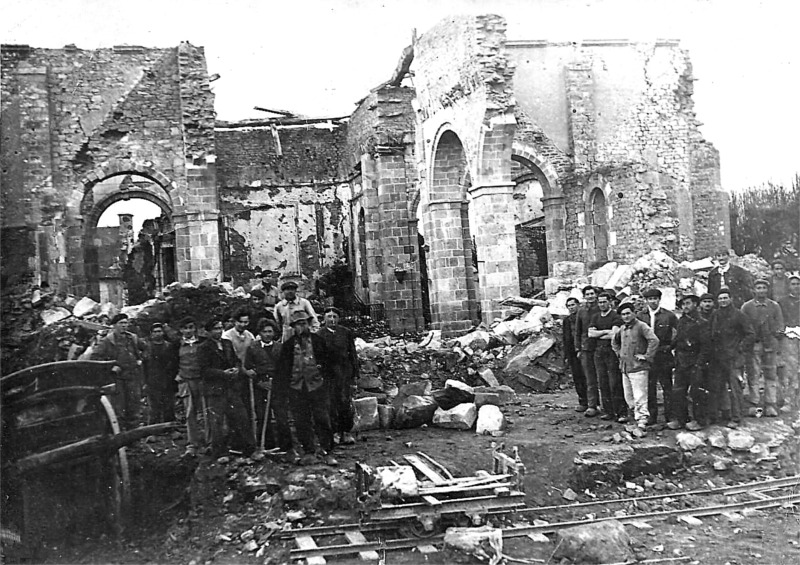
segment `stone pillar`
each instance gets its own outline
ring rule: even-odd
[[[191,282],[196,284],[205,279],[219,279],[221,272],[221,261],[219,231],[219,212],[197,212],[193,213],[177,214],[173,216],[176,238],[176,271],[179,282]]]
[[[489,324],[496,317],[501,317],[502,311],[498,301],[508,296],[514,296],[520,293],[514,216],[513,183],[499,183],[495,184],[480,184],[470,188],[472,215],[475,224],[472,228],[477,248],[478,259],[482,267],[479,271],[481,309],[483,321]]]
[[[558,196],[546,196],[542,198],[543,209],[545,219],[547,254],[548,264],[550,272],[552,273],[553,265],[557,262],[568,260],[567,254],[566,237],[566,217],[565,198],[562,194]]]
[[[429,271],[428,275],[431,282],[431,298],[432,327],[448,333],[469,329],[472,324],[470,317],[470,299],[467,278],[474,275],[470,264],[468,270],[465,260],[467,251],[463,236],[462,207],[463,201],[459,200],[439,200],[429,202],[424,216],[426,227],[425,232],[429,239],[425,241],[430,247],[428,258]]]

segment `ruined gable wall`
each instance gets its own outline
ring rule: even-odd
[[[217,175],[223,230],[224,271],[238,284],[250,279],[254,268],[259,267],[282,273],[301,273],[305,279],[313,280],[328,270],[335,260],[343,258],[344,241],[350,231],[348,209],[350,186],[340,173],[346,127],[340,125],[332,127],[317,126],[277,127],[274,132],[268,126],[250,127],[229,127],[222,122],[217,126],[216,141],[218,158]]]
[[[517,65],[515,89],[520,105],[531,119],[574,160],[575,172],[566,178],[568,248],[572,259],[588,261],[585,218],[587,196],[601,176],[607,186],[610,206],[614,219],[609,231],[613,256],[621,260],[628,260],[655,247],[662,248],[677,257],[693,257],[696,253],[696,234],[718,230],[704,227],[708,220],[695,213],[697,203],[718,198],[714,190],[699,182],[700,176],[692,173],[691,154],[700,136],[691,98],[693,77],[687,52],[679,48],[677,42],[641,43],[598,41],[579,44],[548,44],[544,42],[514,42],[510,50]],[[632,201],[635,215],[617,213],[628,208]],[[707,166],[713,170],[715,165],[707,160]]]

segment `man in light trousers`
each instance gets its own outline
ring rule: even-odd
[[[619,306],[617,311],[622,319],[624,325],[615,333],[612,339],[612,346],[619,359],[620,368],[622,375],[625,400],[629,409],[633,411],[633,415],[639,429],[645,432],[649,415],[648,404],[648,388],[649,370],[657,352],[659,341],[652,329],[646,324],[636,318],[633,303],[624,303]]]

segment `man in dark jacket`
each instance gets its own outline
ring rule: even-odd
[[[755,298],[746,302],[740,309],[746,315],[755,333],[753,352],[749,357],[746,371],[749,393],[747,399],[749,403],[748,415],[755,416],[762,407],[762,386],[764,391],[763,404],[764,415],[768,417],[777,417],[778,384],[777,375],[777,356],[785,327],[780,306],[774,301],[767,298],[770,283],[762,278],[755,282]]]
[[[323,325],[317,335],[323,338],[326,344],[329,356],[330,365],[329,372],[331,379],[329,384],[331,419],[334,434],[338,435],[340,444],[355,444],[355,439],[351,433],[354,423],[353,395],[359,375],[359,363],[355,346],[353,333],[347,328],[339,325],[340,311],[332,306],[324,310]]]
[[[328,386],[330,379],[328,371],[330,366],[328,351],[324,340],[319,335],[310,333],[308,313],[303,309],[291,312],[291,336],[283,343],[276,382],[277,386],[283,386],[288,389],[291,409],[293,414],[298,438],[306,454],[306,462],[313,455],[331,465],[337,462],[327,454],[333,449],[333,434],[331,425]]]
[[[174,409],[177,386],[175,379],[178,372],[178,348],[177,344],[167,341],[162,323],[154,323],[150,330],[150,338],[144,358],[144,379],[150,411],[149,418],[149,423],[172,422],[175,418]]]
[[[564,359],[570,368],[572,375],[576,392],[578,396],[579,403],[575,410],[578,412],[585,412],[588,407],[586,380],[581,363],[575,348],[575,342],[574,331],[577,318],[577,314],[580,306],[577,298],[571,297],[566,300],[566,306],[570,313],[568,317],[564,318],[562,328]]]
[[[709,392],[709,385],[707,381],[707,367],[711,356],[710,323],[700,316],[697,308],[701,299],[695,295],[684,295],[681,300],[683,314],[678,322],[675,336],[672,342],[676,362],[672,404],[673,418],[667,426],[671,429],[680,429],[685,425],[688,430],[697,431],[709,424],[710,416],[707,409]],[[688,422],[687,394],[690,390],[693,410],[693,419]]]
[[[593,417],[597,415],[599,403],[599,390],[594,358],[594,354],[596,346],[596,340],[588,337],[588,330],[592,316],[599,311],[597,304],[597,290],[591,286],[583,287],[584,304],[580,306],[576,315],[574,330],[574,347],[576,354],[580,361],[586,381],[587,391],[587,410],[583,412],[585,417]]]
[[[136,428],[140,423],[142,400],[142,388],[143,384],[142,361],[146,347],[145,343],[129,330],[129,320],[126,314],[118,314],[111,319],[112,331],[99,341],[92,354],[92,360],[111,360],[116,362],[112,370],[115,374],[115,407],[120,421],[125,429]]]
[[[624,396],[622,377],[618,358],[612,347],[612,338],[619,327],[623,325],[622,319],[617,312],[611,309],[611,296],[606,292],[601,292],[597,299],[598,312],[593,315],[589,323],[588,337],[595,340],[594,363],[602,403],[603,413],[600,417],[605,420],[612,420],[616,419],[621,422],[627,422],[627,406]]]
[[[210,337],[200,345],[199,354],[205,394],[207,399],[209,428],[212,458],[225,455],[228,445],[246,455],[252,453],[255,447],[250,428],[248,414],[242,399],[242,391],[243,385],[239,367],[239,361],[230,340],[222,340],[223,326],[222,320],[212,319],[205,327]],[[227,417],[229,437],[224,433],[224,421]]]
[[[672,341],[675,335],[678,320],[675,314],[669,310],[661,307],[660,303],[662,295],[660,290],[654,288],[646,290],[643,294],[647,304],[646,310],[639,313],[637,317],[651,328],[660,341],[653,364],[649,372],[648,395],[648,407],[649,417],[648,424],[656,424],[658,415],[657,394],[657,385],[661,385],[664,401],[664,413],[665,421],[669,422],[674,419],[671,411],[674,359],[672,353]]]
[[[713,295],[717,295],[722,288],[728,288],[734,307],[738,309],[748,300],[752,298],[753,294],[753,281],[752,276],[749,271],[739,266],[730,264],[730,258],[729,251],[723,248],[717,251],[715,257],[718,265],[710,271],[708,281],[708,292]]]
[[[709,400],[709,414],[713,419],[719,406],[723,419],[728,421],[728,427],[736,428],[741,418],[744,405],[741,377],[741,357],[751,354],[754,341],[754,332],[746,316],[732,304],[731,292],[726,288],[722,288],[717,295],[718,308],[712,315],[711,321],[712,351],[712,366],[717,370],[711,374],[715,382],[711,384],[714,390],[720,391],[718,396],[711,394]]]

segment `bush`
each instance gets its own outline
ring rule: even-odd
[[[796,175],[791,187],[770,183],[757,187],[750,187],[742,192],[733,194],[731,200],[731,232],[732,246],[737,255],[753,253],[769,260],[779,257],[788,260],[790,268],[797,268],[798,249],[800,248],[800,175]]]

